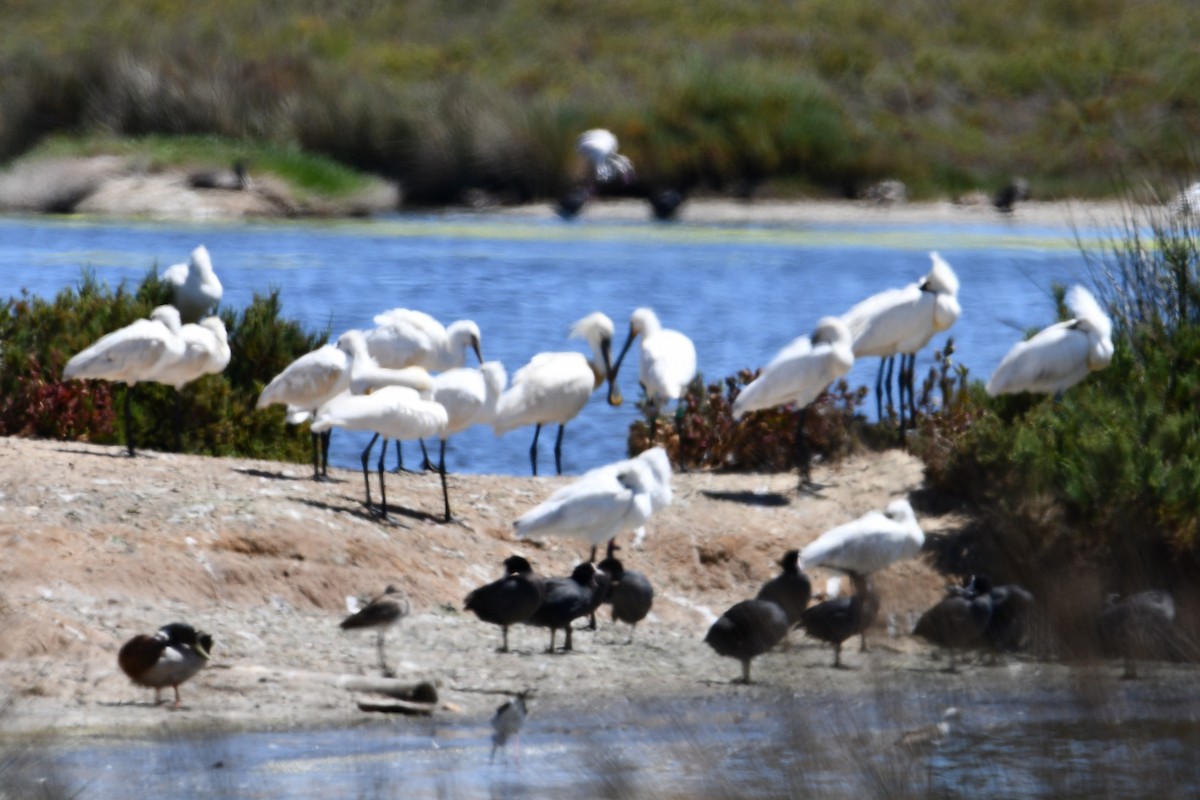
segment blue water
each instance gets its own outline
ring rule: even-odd
[[[224,307],[245,307],[255,293],[279,288],[284,314],[315,330],[371,326],[373,315],[396,306],[425,310],[444,322],[473,318],[482,328],[484,357],[502,361],[511,375],[535,353],[548,350],[585,350],[583,343],[565,339],[571,322],[594,310],[604,310],[617,325],[617,347],[623,342],[630,312],[639,305],[653,306],[665,326],[682,330],[696,342],[701,373],[710,381],[765,364],[785,343],[811,331],[820,316],[841,313],[871,293],[912,282],[928,272],[930,250],[939,250],[960,276],[962,317],[950,331],[935,338],[918,359],[918,376],[933,366],[933,353],[953,336],[957,360],[983,380],[1024,330],[1053,322],[1051,284],[1086,280],[1089,272],[1068,228],[1020,226],[1006,220],[968,225],[703,225],[579,220],[569,223],[539,216],[404,215],[368,221],[329,223],[137,223],[37,217],[0,219],[0,281],[11,295],[23,289],[46,297],[77,282],[85,266],[113,286],[125,279],[135,286],[148,272],[185,259],[196,244],[206,244],[225,288]],[[625,455],[625,433],[636,415],[637,375],[635,351],[619,379],[627,401],[621,409],[608,408],[600,391],[567,430],[563,448],[565,472],[576,473]],[[473,429],[450,441],[447,467],[462,472],[524,474],[532,429],[515,430],[498,439],[489,429]],[[354,468],[367,436],[335,435],[331,462]],[[856,364],[849,377],[852,385],[873,385],[879,360]],[[540,465],[552,464],[553,430],[542,437]]]

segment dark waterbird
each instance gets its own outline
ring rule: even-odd
[[[1176,614],[1175,604],[1170,594],[1162,590],[1146,590],[1121,599],[1118,595],[1110,595],[1106,606],[1097,619],[1099,637],[1102,650],[1106,656],[1123,658],[1124,662],[1123,679],[1137,678],[1137,659],[1161,658],[1170,654],[1176,635],[1174,623]]]
[[[181,706],[179,686],[191,678],[208,663],[213,645],[212,636],[185,623],[164,624],[154,635],[142,634],[129,639],[118,652],[118,665],[134,684],[155,689],[155,703],[161,702],[161,689],[170,685],[174,690],[175,697],[174,708]]]
[[[807,607],[812,595],[811,581],[799,566],[799,550],[788,550],[780,560],[781,573],[768,581],[761,588],[756,599],[772,601],[783,609],[788,618],[789,626],[793,627],[799,623],[803,612]]]
[[[767,600],[754,599],[739,602],[726,611],[709,629],[704,641],[719,655],[738,659],[742,665],[742,677],[734,682],[751,683],[750,668],[752,660],[777,645],[786,635],[789,628],[786,612],[776,604]]]
[[[1035,599],[1031,592],[1016,584],[1007,584],[993,587],[987,578],[977,575],[968,586],[968,592],[975,596],[985,595],[990,599],[991,614],[983,636],[994,657],[1000,654],[1020,651],[1028,647],[1035,608]]]
[[[605,601],[611,605],[613,620],[628,623],[631,627],[628,643],[632,641],[636,624],[647,616],[652,607],[654,591],[649,579],[638,571],[626,570],[621,560],[615,557],[615,552],[618,548],[614,541],[608,544],[607,557],[598,566],[609,575],[612,582]]]
[[[993,612],[990,593],[975,594],[961,587],[951,586],[946,596],[922,615],[915,626],[913,634],[935,645],[949,650],[949,664],[945,671],[956,672],[955,651],[959,651],[983,647],[986,642],[986,633]]]
[[[565,629],[564,652],[572,650],[571,622],[588,614],[597,590],[595,566],[588,561],[576,566],[569,577],[544,578],[542,582],[543,594],[542,603],[526,623],[531,625],[550,628],[551,634],[547,653],[553,653],[557,629]]]
[[[527,621],[536,611],[542,602],[542,588],[540,580],[533,572],[531,564],[522,556],[512,555],[503,562],[505,573],[502,578],[475,589],[466,596],[464,608],[472,612],[482,621],[501,626],[503,634],[503,640],[498,652],[508,652],[508,632],[509,626]]]
[[[880,601],[869,576],[860,576],[851,572],[850,577],[854,587],[854,594],[850,597],[839,597],[827,600],[807,609],[802,613],[800,623],[809,636],[833,645],[835,649],[834,667],[841,668],[840,653],[843,643],[855,635],[860,634],[874,621],[879,609]]]

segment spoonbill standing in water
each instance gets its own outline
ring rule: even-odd
[[[141,319],[105,335],[70,359],[64,368],[63,380],[82,379],[98,379],[127,384],[124,405],[124,418],[127,450],[130,457],[135,454],[130,402],[134,387],[138,382],[153,381],[170,365],[177,363],[185,354],[187,347],[180,335],[180,318],[178,310],[172,306],[159,306],[152,311],[148,319]]]
[[[219,302],[223,295],[223,287],[212,266],[211,258],[205,246],[200,244],[192,251],[189,262],[171,265],[162,273],[162,279],[172,287],[174,306],[179,310],[182,321],[195,322],[210,312]]]
[[[851,333],[854,357],[881,356],[881,361],[876,383],[877,410],[878,418],[883,420],[882,391],[886,387],[889,408],[892,404],[891,379],[896,355],[900,355],[900,421],[902,438],[905,431],[905,414],[906,392],[910,421],[915,411],[914,373],[916,353],[925,347],[935,334],[948,329],[959,317],[961,310],[957,297],[959,282],[950,265],[936,252],[931,252],[932,269],[920,281],[901,288],[885,290],[862,301],[841,316]]]
[[[809,468],[809,454],[804,428],[807,408],[833,381],[847,373],[854,362],[850,331],[842,320],[836,317],[823,317],[812,335],[797,338],[775,356],[759,375],[738,394],[733,405],[733,417],[740,420],[747,412],[793,403],[797,410],[796,459],[801,475],[801,488],[812,486]]]
[[[1020,392],[1049,393],[1060,399],[1064,391],[1082,380],[1092,371],[1102,369],[1110,363],[1114,350],[1111,338],[1111,321],[1091,294],[1083,286],[1075,285],[1068,292],[1064,301],[1075,317],[1047,327],[1028,340],[1018,343],[1006,354],[986,385],[987,392],[993,396]]]
[[[595,312],[575,322],[569,336],[587,341],[593,354],[590,359],[578,352],[553,352],[536,354],[530,362],[515,373],[510,387],[501,395],[492,424],[497,436],[531,423],[536,425],[530,455],[533,475],[537,476],[537,444],[543,424],[557,423],[559,427],[554,450],[557,474],[562,474],[561,449],[565,425],[579,413],[595,389],[599,388],[606,379],[610,380],[609,403],[619,405],[621,401],[620,393],[612,383],[611,348],[614,327],[610,318],[600,312]]]
[[[655,439],[658,413],[662,404],[679,401],[696,375],[697,367],[696,351],[691,339],[678,331],[663,328],[655,312],[646,306],[632,312],[628,336],[613,367],[610,385],[615,384],[617,374],[627,352],[637,336],[641,334],[639,373],[639,380],[653,409],[651,420],[650,441]]]

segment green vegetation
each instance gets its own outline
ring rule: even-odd
[[[317,152],[347,166],[400,179],[411,202],[457,201],[470,189],[485,189],[513,201],[547,196],[571,180],[573,136],[588,125],[611,127],[638,168],[643,188],[670,183],[697,190],[856,193],[880,178],[900,178],[916,196],[989,188],[1019,172],[1040,196],[1112,194],[1117,180],[1148,181],[1166,195],[1188,178],[1190,136],[1200,125],[1200,50],[1194,47],[1195,9],[1183,0],[1060,0],[991,4],[960,0],[899,4],[877,0],[683,4],[530,2],[522,0],[265,4],[254,0],[218,0],[214,3],[20,0],[7,4],[0,36],[0,162],[24,153],[48,135],[217,137],[279,152]]]
[[[126,441],[122,411],[126,387],[102,381],[60,381],[66,360],[105,334],[148,315],[154,307],[169,301],[169,290],[152,271],[134,292],[121,283],[114,291],[96,280],[94,274],[86,271],[76,287],[63,290],[51,301],[25,294],[8,300],[0,310],[0,341],[5,342],[0,363],[0,435],[32,435],[115,444]],[[286,426],[282,406],[259,412],[254,408],[265,377],[275,375],[294,359],[322,344],[329,332],[307,333],[294,322],[281,319],[277,292],[265,296],[256,296],[244,311],[222,310],[233,357],[223,374],[206,376],[185,387],[180,395],[181,445],[186,452],[305,461],[310,457],[311,443],[305,431]],[[169,451],[175,448],[176,392],[169,386],[145,382],[136,386],[132,421],[137,446]]]

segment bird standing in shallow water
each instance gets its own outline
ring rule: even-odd
[[[173,687],[175,696],[174,709],[181,706],[179,686],[191,678],[208,663],[213,645],[212,636],[185,623],[171,623],[162,627],[153,635],[138,635],[126,642],[118,652],[118,663],[123,672],[137,685],[155,689],[155,703],[161,703],[161,689],[166,686]]]
[[[520,761],[520,732],[527,717],[527,710],[526,699],[529,693],[523,692],[518,694],[498,708],[491,721],[493,729],[492,748],[489,763],[493,763],[497,748],[504,748],[511,737],[516,741],[516,761],[519,767]]]
[[[339,626],[343,630],[373,629],[377,631],[377,649],[381,669],[386,677],[394,677],[395,673],[386,663],[384,644],[385,633],[391,627],[399,624],[401,620],[409,614],[410,606],[406,596],[396,587],[390,584],[382,594],[373,599],[363,607],[343,619]]]

